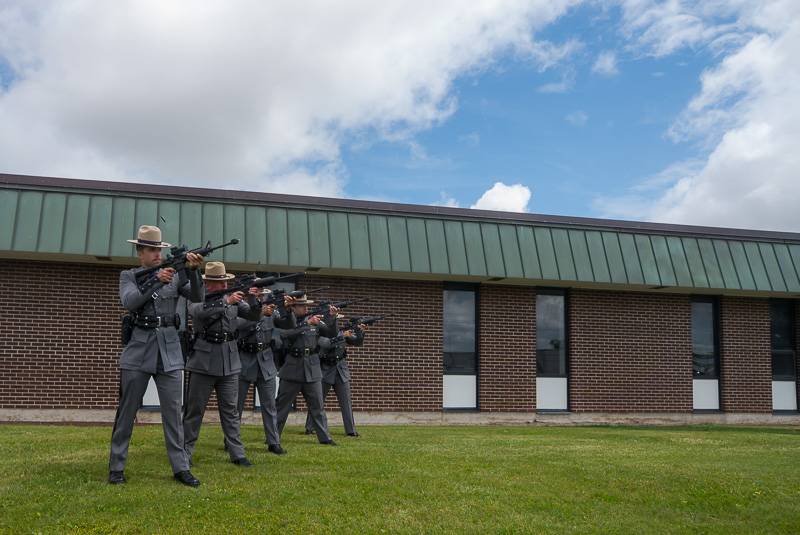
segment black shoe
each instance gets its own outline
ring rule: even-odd
[[[314,434],[314,431],[309,429],[305,429],[304,434],[306,435],[310,435]]]
[[[186,471],[181,471],[174,474],[175,480],[184,485],[192,487],[197,487],[200,485],[200,481],[193,476],[189,470],[184,470]]]
[[[332,446],[336,446],[338,444],[332,439],[329,440],[320,442],[320,444]]]
[[[118,484],[122,484],[126,483],[126,479],[123,471],[110,471],[109,474],[108,483],[116,485]]]
[[[268,451],[277,455],[283,455],[287,453],[287,451],[279,444],[271,444],[267,447]]]
[[[353,432],[351,433],[347,433],[347,436],[352,437],[358,437],[360,436],[358,432]]]
[[[252,464],[246,457],[242,457],[231,461],[232,463],[242,467],[248,467],[252,466]]]

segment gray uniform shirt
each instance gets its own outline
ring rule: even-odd
[[[278,373],[279,379],[306,383],[320,381],[322,377],[322,373],[318,349],[318,340],[321,335],[335,336],[336,330],[335,324],[318,327],[303,324],[299,324],[294,314],[289,313],[287,318],[280,323],[289,327],[281,331],[281,337],[288,350],[285,362]],[[295,356],[300,352],[303,356]]]
[[[249,318],[260,313],[257,306],[252,308],[243,300],[237,304],[228,305],[220,301],[209,303],[190,303],[189,308],[189,313],[193,321],[193,327],[197,337],[194,344],[194,350],[188,359],[185,370],[216,376],[227,376],[241,373],[241,363],[236,340],[232,340],[220,343],[209,342],[202,338],[201,333],[207,329],[211,330],[235,332],[237,327],[237,317]]]
[[[346,353],[346,345],[361,346],[363,343],[364,336],[362,332],[356,330],[356,335],[351,337],[345,337],[344,344],[338,344],[338,347],[331,343],[331,338],[323,337],[319,337],[319,345],[321,354],[332,353],[340,353],[341,358],[334,364],[327,363],[325,359],[321,360],[322,381],[327,384],[334,385],[338,376],[342,382],[349,382],[351,379],[351,373],[347,362]],[[340,331],[340,335],[344,334]]]
[[[122,306],[129,311],[148,316],[166,316],[176,314],[178,297],[182,296],[192,301],[203,301],[204,289],[198,270],[187,269],[188,280],[180,281],[177,275],[166,285],[153,278],[140,287],[136,282],[135,274],[138,268],[121,271],[119,292]],[[158,359],[160,354],[163,371],[169,372],[183,368],[184,360],[177,331],[173,325],[151,329],[134,327],[131,339],[123,351],[120,360],[120,369],[139,371],[156,374]]]
[[[263,316],[257,321],[239,318],[237,324],[241,340],[250,343],[261,342],[266,345],[265,349],[257,353],[239,352],[241,363],[241,370],[240,375],[242,379],[252,382],[257,380],[259,368],[264,379],[269,380],[277,376],[278,372],[274,359],[273,351],[270,345],[275,330],[273,324],[274,316]]]

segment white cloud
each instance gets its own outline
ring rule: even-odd
[[[342,145],[355,137],[406,141],[448,118],[458,107],[451,87],[455,78],[479,71],[509,51],[545,70],[580,47],[576,41],[558,45],[534,40],[534,33],[562,15],[574,1],[527,0],[338,2],[264,2],[252,0],[191,4],[138,0],[108,2],[67,0],[57,2],[4,2],[0,8],[0,56],[14,74],[9,88],[0,90],[0,160],[3,171],[107,179],[124,179],[332,195],[340,195],[347,175],[340,156]]]
[[[589,118],[589,117],[584,111],[580,110],[576,110],[571,112],[565,116],[565,120],[572,125],[577,127],[581,127],[585,126]]]
[[[480,145],[480,134],[474,131],[467,134],[461,135],[458,138],[459,142],[463,143],[471,147],[476,147]]]
[[[445,191],[440,191],[440,199],[437,201],[430,204],[436,206],[448,207],[452,208],[456,208],[461,207],[459,203],[455,198],[451,196]]]
[[[599,54],[595,62],[592,67],[592,72],[605,76],[616,76],[619,72],[617,62],[616,53],[612,51],[604,51]]]
[[[576,75],[574,69],[570,68],[565,68],[561,75],[560,81],[551,82],[538,86],[537,91],[541,93],[565,93],[570,91],[574,87]]]
[[[713,43],[732,26],[743,29],[747,42],[723,54],[720,62],[702,74],[702,87],[669,131],[674,140],[700,140],[708,155],[681,168],[680,162],[666,172],[667,178],[657,187],[640,189],[622,197],[597,199],[596,208],[606,216],[624,216],[671,222],[800,231],[800,152],[797,148],[800,137],[800,107],[796,106],[800,76],[800,3],[793,0],[777,0],[760,3],[733,3],[725,8],[729,17],[735,16],[735,22],[714,23],[715,11],[706,11],[703,19],[697,14],[692,35],[685,35],[682,30],[671,28],[678,34],[673,36],[652,16],[652,25],[639,28],[644,34],[659,33],[672,44],[667,48]],[[731,5],[740,10],[732,13]]]
[[[493,210],[515,212],[527,212],[531,195],[531,191],[528,187],[521,184],[507,185],[501,182],[497,182],[479,198],[476,203],[471,206],[472,209]]]

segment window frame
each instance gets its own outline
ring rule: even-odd
[[[569,301],[567,289],[561,288],[541,287],[537,287],[535,298],[536,299],[535,306],[536,313],[534,319],[535,340],[534,353],[534,367],[537,378],[565,378],[569,383],[570,367],[570,347],[569,312]],[[564,374],[543,374],[539,373],[538,334],[538,298],[540,295],[561,296],[563,301],[564,349]]]
[[[479,351],[480,343],[480,316],[479,312],[480,298],[479,285],[477,284],[450,282],[444,282],[442,290],[442,375],[451,375],[474,376],[479,379],[480,373],[480,355]],[[444,345],[445,323],[445,318],[444,295],[445,291],[461,291],[472,292],[474,296],[474,337],[475,341],[474,350],[474,373],[448,373],[445,367],[445,355],[458,353],[445,351]],[[476,404],[478,398],[476,389]],[[480,380],[476,380],[477,385]]]
[[[772,381],[797,381],[797,331],[796,304],[794,300],[786,299],[770,299],[770,337],[771,373]],[[773,322],[775,305],[783,305],[787,306],[791,316],[790,331],[791,349],[775,349],[773,345],[774,326]],[[791,351],[793,364],[791,376],[787,375],[776,375],[774,365],[776,352],[787,352]]]
[[[713,325],[714,362],[716,373],[716,377],[708,377],[706,376],[698,377],[694,375],[694,362],[695,354],[694,349],[693,332],[690,333],[692,348],[692,380],[715,380],[719,381],[721,376],[721,332],[720,309],[720,299],[716,296],[691,296],[690,303],[708,303],[712,304],[712,327]],[[690,310],[690,322],[692,321]]]

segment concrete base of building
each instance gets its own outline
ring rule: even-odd
[[[357,425],[701,425],[714,424],[737,425],[800,425],[800,414],[740,413],[607,413],[581,412],[407,412],[370,411],[354,413]],[[0,409],[0,423],[113,424],[115,410],[109,409]],[[160,424],[160,413],[156,410],[142,409],[137,418],[138,423]],[[261,417],[258,411],[246,410],[242,422],[246,425],[261,425]],[[304,425],[306,412],[295,412],[289,418],[288,425]],[[341,413],[331,411],[328,416],[331,427],[342,426]],[[205,421],[217,422],[219,418],[216,410],[208,410]]]

